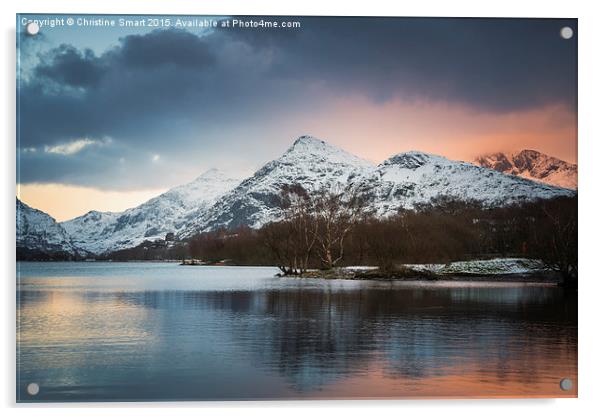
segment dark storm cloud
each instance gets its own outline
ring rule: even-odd
[[[364,95],[379,103],[395,97],[408,100],[424,98],[464,104],[484,112],[503,112],[526,109],[549,103],[563,103],[574,109],[576,89],[576,40],[566,41],[559,36],[560,27],[568,24],[576,28],[575,20],[390,19],[342,18],[288,18],[276,20],[301,20],[301,29],[220,29],[202,36],[179,30],[162,30],[119,38],[118,45],[99,55],[64,44],[38,56],[40,62],[20,85],[18,130],[21,148],[38,148],[38,153],[22,153],[20,163],[23,181],[61,181],[71,183],[106,186],[115,171],[113,164],[121,158],[143,161],[143,152],[180,152],[185,155],[190,147],[210,154],[212,147],[222,145],[218,140],[204,140],[205,132],[219,132],[251,120],[271,121],[282,111],[298,112],[320,104],[322,96]],[[71,155],[46,154],[42,148],[83,138],[98,139],[111,137],[113,145]],[[158,181],[141,163],[130,167],[130,183]],[[319,93],[306,87],[313,83],[321,85]]]
[[[387,99],[400,92],[410,95],[463,102],[485,111],[504,111],[520,109],[551,101],[558,101],[574,105],[576,90],[576,38],[569,41],[560,38],[560,28],[566,25],[576,28],[576,20],[544,19],[420,19],[315,18],[304,22],[303,30],[285,38],[272,31],[236,32],[235,36],[245,36],[245,40],[259,49],[269,48],[280,52],[273,68],[275,73],[284,76],[294,73],[305,78],[322,78],[346,88],[360,89],[376,98]]]
[[[106,70],[103,66],[103,61],[95,56],[91,49],[87,49],[81,52],[72,46],[66,45],[62,45],[57,48],[52,50],[47,59],[44,59],[41,64],[36,67],[34,71],[36,77],[48,79],[67,86],[78,87],[87,87],[96,85]]]
[[[93,180],[97,175],[107,175],[106,164],[108,161],[106,155],[96,151],[85,150],[72,155],[53,154],[49,156],[43,152],[39,151],[33,152],[26,152],[20,156],[27,162],[26,167],[19,170],[17,180],[21,183],[37,182],[60,183],[73,183],[73,178],[74,172],[78,172],[79,179],[83,181]],[[115,180],[116,178],[111,175],[110,179]]]
[[[173,65],[192,68],[201,68],[214,63],[214,57],[210,50],[210,46],[199,37],[189,32],[172,30],[157,31],[144,35],[132,35],[121,39],[121,46],[108,56],[119,61],[126,67],[139,67],[150,68],[162,65]]]
[[[22,147],[33,147],[43,144],[54,144],[83,137],[128,136],[135,142],[136,136],[152,138],[153,128],[173,121],[192,100],[191,94],[202,89],[204,73],[200,71],[214,61],[207,45],[198,37],[187,32],[171,30],[151,33],[144,36],[130,36],[120,39],[120,45],[97,57],[89,50],[81,52],[68,45],[62,45],[45,54],[40,56],[41,62],[34,70],[34,75],[29,82],[22,83],[20,90],[20,137]],[[83,87],[76,90],[64,87]]]

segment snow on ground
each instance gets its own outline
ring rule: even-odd
[[[403,264],[402,266],[416,271],[450,275],[457,274],[491,275],[504,274],[523,274],[537,272],[546,270],[545,265],[539,260],[520,258],[494,258],[496,259],[484,260],[460,261],[447,264]],[[378,266],[348,266],[343,268],[345,271],[356,272],[378,270]]]
[[[407,264],[406,267],[418,271],[427,271],[440,274],[472,274],[485,275],[508,274],[523,274],[536,272],[546,270],[545,265],[539,260],[520,258],[495,258],[497,259],[485,260],[462,261],[446,264]]]
[[[363,271],[376,270],[379,268],[376,266],[348,266],[343,268],[346,270],[353,271]]]

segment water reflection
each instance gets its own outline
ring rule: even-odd
[[[292,282],[276,288],[249,290],[65,290],[22,287],[18,293],[20,334],[19,375],[21,399],[27,400],[23,386],[35,380],[43,387],[35,400],[132,400],[347,397],[470,396],[575,396],[576,390],[564,393],[557,388],[561,377],[570,377],[576,382],[577,309],[575,297],[553,287],[388,288],[368,285],[314,287]]]

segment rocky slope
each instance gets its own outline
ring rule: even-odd
[[[33,259],[70,259],[86,253],[76,247],[66,230],[49,215],[39,210],[33,208],[16,198],[16,242],[17,258],[22,260]]]
[[[138,206],[119,213],[92,211],[84,215],[62,223],[64,227],[72,237],[76,245],[96,254],[135,246],[146,240],[164,239],[168,232],[180,233],[194,219],[202,215],[205,210],[214,203],[217,198],[237,185],[239,180],[230,178],[222,172],[216,169],[211,169],[188,184],[176,187]]]
[[[552,157],[534,150],[523,150],[516,153],[494,153],[480,156],[474,160],[475,164],[507,174],[513,175],[559,187],[571,189],[577,189],[577,182],[578,172],[577,165]]]

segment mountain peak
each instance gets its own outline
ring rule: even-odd
[[[297,161],[314,163],[319,161],[340,164],[359,166],[372,166],[371,163],[352,154],[321,139],[308,135],[303,135],[296,139],[292,146],[288,149],[278,161],[287,163]]]
[[[119,213],[113,212],[106,212],[95,210],[90,210],[85,214],[80,217],[88,217],[94,219],[98,219],[106,215],[115,215]]]
[[[533,157],[545,156],[550,157],[536,150],[528,149],[524,149],[517,153],[517,155],[521,155]]]
[[[210,180],[227,178],[228,176],[225,172],[219,169],[215,168],[210,168],[195,179],[195,181],[202,180]]]
[[[335,149],[338,151],[343,151],[336,147],[331,145],[323,140],[309,135],[304,135],[297,138],[292,145],[287,151],[288,154],[293,152],[300,153],[307,153],[320,152],[326,149]]]
[[[428,163],[429,161],[436,160],[441,161],[445,159],[443,157],[419,151],[412,150],[412,151],[405,152],[399,153],[391,157],[383,162],[382,165],[396,165],[402,168],[412,169],[416,169]]]
[[[507,153],[499,152],[482,155],[476,158],[474,163],[480,166],[498,171],[503,173],[522,177],[528,179],[545,183],[550,185],[573,189],[577,189],[577,165],[569,163],[554,157],[547,155],[536,150],[525,149],[520,151],[512,153]]]
[[[312,144],[323,144],[326,142],[325,141],[310,135],[303,135],[299,137],[298,137],[293,144],[293,146],[297,145]]]

